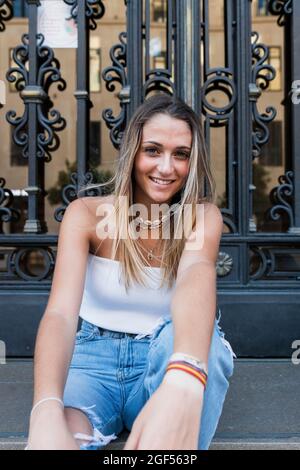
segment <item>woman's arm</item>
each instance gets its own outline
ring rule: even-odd
[[[89,247],[90,234],[92,230],[92,216],[83,198],[72,201],[67,208],[60,226],[56,260],[51,290],[47,305],[39,327],[36,341],[34,359],[34,397],[33,404],[46,397],[57,397],[62,399],[69,366],[73,352],[78,319],[78,315],[82,298]],[[49,418],[61,420],[63,411],[61,405],[56,401],[46,401],[35,409],[31,419],[30,428],[30,440],[35,442],[46,429],[44,429]]]
[[[222,216],[217,206],[210,204],[199,208],[199,223],[197,227],[197,236],[191,235],[188,239],[179,264],[175,289],[171,302],[171,310],[174,329],[174,351],[196,356],[207,366],[216,308],[216,264],[223,225]],[[197,449],[203,403],[204,388],[200,381],[184,371],[176,369],[168,371],[165,375],[161,384],[145,405],[134,422],[130,435],[123,450],[142,449]]]
[[[206,204],[199,207],[198,216],[197,241],[194,234],[188,241],[179,263],[175,288],[171,303],[172,318],[174,326],[174,352],[186,353],[196,357],[207,366],[208,358],[216,311],[216,285],[217,281],[216,272],[216,265],[223,226],[222,215],[218,207],[212,204]]]

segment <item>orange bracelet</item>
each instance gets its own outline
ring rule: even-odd
[[[168,370],[177,369],[182,370],[192,375],[198,379],[204,386],[205,389],[206,387],[207,380],[205,376],[205,375],[200,372],[197,371],[192,367],[188,365],[184,365],[180,363],[173,362],[169,364],[166,369],[166,373]]]

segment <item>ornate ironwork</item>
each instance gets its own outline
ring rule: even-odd
[[[3,32],[5,29],[5,22],[8,21],[13,18],[13,7],[11,3],[7,0],[0,0],[0,32]]]
[[[250,281],[267,280],[287,280],[289,279],[300,280],[300,248],[296,246],[292,248],[288,245],[279,247],[270,244],[266,246],[250,245],[249,249],[251,254],[252,252],[250,267]],[[298,258],[298,263],[295,257]]]
[[[231,233],[236,233],[238,229],[237,228],[235,221],[234,221],[232,213],[227,209],[223,209],[221,210],[223,218],[223,222],[229,229]]]
[[[55,265],[55,257],[53,252],[50,248],[46,249],[42,247],[37,248],[19,248],[12,251],[8,256],[7,263],[9,267],[8,271],[14,274],[21,280],[29,282],[40,282],[49,279],[51,275]],[[42,260],[45,268],[41,270],[41,262],[38,266],[41,273],[32,273],[30,270],[29,255],[33,252],[39,252],[42,256]]]
[[[78,196],[78,191],[80,191],[80,186],[78,183],[78,172],[72,172],[70,178],[71,182],[63,188],[62,195],[63,205],[56,209],[54,215],[55,220],[61,223],[65,211],[70,202],[74,201]],[[96,183],[93,181],[94,177],[92,171],[88,171],[85,175],[84,181],[82,187],[91,184]],[[91,188],[85,191],[86,196],[96,196],[101,194],[101,187],[99,188]]]
[[[233,265],[233,260],[231,256],[227,253],[223,251],[219,252],[217,261],[216,266],[217,276],[222,277],[226,276],[232,271]]]
[[[97,28],[97,24],[95,20],[101,19],[105,13],[105,7],[102,0],[85,0],[85,13],[86,17],[90,20],[89,23],[89,29],[94,30]],[[78,0],[64,0],[65,3],[71,6],[71,16],[77,24],[78,22]]]
[[[11,190],[5,187],[7,181],[2,177],[0,177],[0,234],[4,233],[3,230],[3,222],[10,222],[19,220],[20,216],[20,211],[16,210],[12,206],[14,202],[14,198],[13,194]]]
[[[39,62],[39,68],[35,85],[29,85],[29,73],[26,67],[26,63],[29,59],[29,35],[25,33],[22,37],[22,44],[13,49],[13,59],[19,67],[11,67],[8,71],[6,75],[7,80],[12,83],[16,82],[15,86],[19,92],[25,106],[23,117],[16,117],[16,112],[13,110],[7,111],[6,118],[11,125],[15,126],[13,137],[16,144],[23,147],[22,154],[24,158],[28,158],[28,134],[27,130],[29,118],[28,110],[31,103],[37,105],[37,119],[39,128],[39,132],[37,136],[37,150],[36,154],[37,158],[45,158],[46,163],[51,161],[51,152],[57,149],[59,144],[59,140],[57,132],[65,128],[66,122],[57,109],[51,109],[53,104],[48,95],[50,85],[54,82],[58,82],[58,90],[63,91],[66,87],[66,82],[62,79],[59,67],[59,62],[54,57],[54,52],[50,47],[43,45],[44,41],[44,35],[38,34],[36,43]],[[15,73],[21,76],[16,80]],[[50,113],[51,119],[47,118]]]
[[[171,73],[167,70],[163,69],[161,70],[154,70],[149,72],[146,76],[146,81],[143,88],[143,94],[144,98],[151,93],[155,91],[159,91],[164,92],[168,94],[173,95],[175,90],[174,85],[171,80]]]
[[[279,220],[284,213],[287,216],[289,227],[293,227],[294,223],[294,218],[292,206],[292,198],[294,190],[294,176],[293,171],[287,171],[285,175],[281,175],[278,179],[279,185],[272,189],[270,195],[270,199],[273,205],[274,206],[267,211],[267,216],[271,219],[275,221]]]
[[[289,145],[287,166],[291,171],[282,176],[277,187],[272,190],[270,216],[275,221],[281,220],[283,226],[289,225],[288,233],[254,233],[255,225],[252,219],[252,199],[254,187],[252,183],[252,160],[247,156],[259,157],[263,146],[269,138],[268,124],[275,118],[275,109],[268,106],[260,115],[257,102],[275,75],[274,70],[268,63],[268,47],[259,43],[258,34],[251,31],[251,1],[223,1],[222,24],[217,33],[212,29],[213,3],[208,0],[165,0],[165,21],[156,24],[152,14],[155,3],[150,0],[125,0],[126,12],[126,27],[110,50],[110,66],[101,71],[107,90],[118,96],[120,111],[104,110],[102,116],[108,128],[113,146],[119,148],[125,127],[137,106],[151,94],[162,91],[179,97],[192,106],[198,116],[203,118],[205,136],[209,153],[219,147],[213,158],[219,175],[224,175],[225,193],[220,204],[224,223],[230,233],[224,233],[216,266],[221,297],[226,293],[225,305],[243,303],[243,310],[236,304],[229,314],[241,313],[235,319],[245,326],[248,315],[256,315],[253,321],[264,321],[265,306],[257,294],[259,290],[266,298],[272,288],[279,297],[282,285],[295,292],[299,286],[300,241],[297,232],[289,230],[299,226],[299,191],[294,179],[298,173],[297,153],[299,137],[297,133],[297,108],[290,106],[286,129]],[[48,233],[44,219],[45,203],[45,169],[49,156],[58,145],[55,132],[60,126],[60,115],[53,107],[49,97],[49,87],[56,81],[61,92],[65,87],[60,75],[60,67],[51,49],[44,46],[41,35],[37,35],[37,16],[40,0],[27,0],[29,34],[22,36],[22,43],[13,50],[15,63],[7,74],[8,81],[14,85],[24,103],[24,112],[22,116],[11,110],[7,116],[14,129],[14,142],[20,145],[28,161],[27,197],[17,200],[15,191],[7,189],[5,180],[0,178],[0,224],[8,232],[20,227],[20,217],[28,216],[23,233],[4,233],[1,226],[0,255],[1,266],[0,277],[3,294],[0,307],[0,319],[22,315],[26,307],[26,324],[31,321],[30,334],[35,335],[35,313],[31,299],[35,296],[21,294],[23,289],[37,293],[46,301],[46,290],[51,287],[51,277],[55,261],[56,233]],[[93,187],[93,171],[88,171],[89,157],[89,127],[91,102],[89,84],[89,36],[103,16],[106,3],[98,0],[64,0],[70,11],[70,20],[76,22],[78,31],[75,98],[77,106],[76,139],[76,171],[71,174],[67,185],[62,190],[62,202],[54,214],[55,221],[60,222],[68,205],[80,195],[80,190],[87,185],[92,186],[84,195],[97,196],[101,190]],[[284,63],[288,86],[297,79],[298,69],[297,61],[300,2],[272,1],[269,6],[281,26],[288,19],[285,30],[285,50],[290,52]],[[6,296],[8,291],[18,291],[12,315],[8,312]],[[153,51],[151,40],[156,35],[162,39],[159,51]],[[12,0],[0,0],[0,30],[4,22],[1,14],[5,2],[12,5]],[[289,295],[288,306],[300,304]],[[26,346],[20,346],[19,356],[26,355]],[[7,228],[3,223],[17,221]],[[250,129],[253,120],[253,137]],[[216,156],[225,159],[217,162]]]
[[[269,0],[268,8],[270,13],[273,15],[278,16],[277,23],[280,26],[286,26],[287,16],[292,14],[293,10],[293,5],[292,0]]]
[[[126,57],[127,51],[126,42],[127,34],[124,32],[120,32],[119,37],[120,43],[113,46],[110,50],[110,57],[113,65],[105,68],[102,72],[102,77],[106,83],[106,88],[109,92],[113,92],[116,88],[114,82],[119,83],[122,87],[119,95],[121,111],[117,117],[113,116],[113,110],[109,108],[103,110],[102,116],[107,126],[110,130],[110,137],[114,147],[118,149],[121,141],[126,124],[126,109],[130,99],[130,87],[128,84],[126,69]]]
[[[79,187],[85,184],[89,179],[89,173],[87,173],[89,138],[89,129],[88,124],[90,120],[90,108],[93,106],[89,96],[90,91],[89,86],[89,30],[95,30],[97,26],[96,20],[102,18],[105,13],[105,8],[101,0],[86,0],[79,2],[76,0],[64,0],[66,4],[71,6],[71,18],[74,19],[78,26],[77,68],[77,88],[74,94],[77,101],[77,133],[76,150],[77,172],[72,181]],[[73,186],[72,183],[63,190],[63,199],[66,203],[68,199],[67,195]],[[63,206],[55,212],[55,217],[58,221],[66,207]]]
[[[232,76],[233,72],[227,69],[222,68],[218,68],[218,70],[213,70],[209,73],[207,78],[202,87],[202,92],[203,114],[211,121],[209,125],[218,127],[225,124],[231,114],[235,104],[237,95],[235,85]],[[228,99],[228,104],[225,106],[216,106],[209,102],[208,97],[209,94],[216,91],[220,91],[224,93]]]
[[[276,72],[272,66],[265,63],[269,56],[269,50],[267,46],[258,42],[259,36],[257,32],[252,32],[252,37],[254,37],[254,41],[252,43],[252,82],[249,88],[250,99],[252,103],[253,125],[252,141],[253,145],[252,154],[254,158],[258,157],[261,153],[262,146],[269,140],[270,133],[267,125],[275,118],[277,113],[275,108],[271,106],[266,108],[266,113],[260,114],[257,107],[257,103],[258,99],[261,95],[261,90],[265,90],[268,88],[270,81],[274,80]]]

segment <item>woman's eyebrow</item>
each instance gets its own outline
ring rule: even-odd
[[[143,144],[150,143],[154,144],[160,147],[163,147],[163,145],[157,142],[153,141],[147,141],[143,142]],[[184,149],[191,150],[191,148],[187,146],[177,146],[176,149]]]

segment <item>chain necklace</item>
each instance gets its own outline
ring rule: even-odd
[[[140,244],[139,246],[147,253],[147,258],[150,262],[151,261],[155,258],[160,260],[161,256],[155,256],[153,253],[156,248],[161,240],[159,238],[157,242],[154,246],[154,247],[149,250],[144,247]]]
[[[152,230],[158,228],[173,214],[178,211],[178,207],[174,210],[168,211],[168,213],[164,215],[161,219],[156,219],[153,221],[145,219],[141,217],[137,217],[134,221],[137,225],[139,225],[141,229],[147,229]]]

